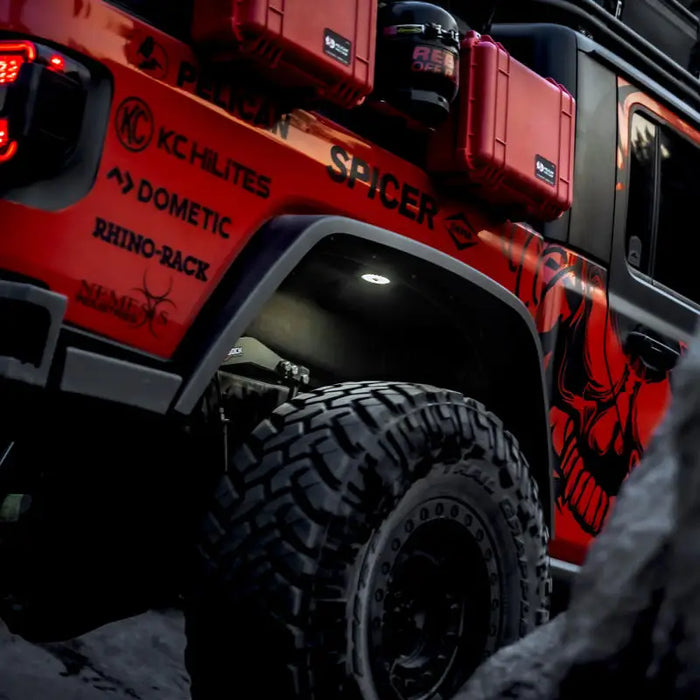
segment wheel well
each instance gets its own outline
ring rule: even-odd
[[[324,238],[307,254],[264,305],[243,335],[253,336],[284,357],[311,369],[312,387],[347,380],[414,381],[457,390],[484,403],[518,439],[538,483],[547,522],[552,526],[551,464],[547,405],[542,376],[542,364],[536,336],[518,311],[490,291],[411,254],[361,238],[340,234]],[[361,278],[363,274],[381,275],[390,281],[385,285],[369,283]]]

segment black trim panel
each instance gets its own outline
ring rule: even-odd
[[[584,29],[594,37],[597,44],[616,55],[623,62],[636,66],[636,72],[642,70],[672,93],[681,97],[696,108],[700,108],[700,81],[683,67],[671,59],[635,31],[613,16],[593,0],[533,0],[525,4],[520,0],[502,0],[503,9],[497,12],[496,22],[530,22],[539,17],[547,17],[548,22]],[[586,37],[579,33],[581,45],[586,43]]]
[[[182,378],[176,375],[116,359],[69,347],[66,351],[65,363],[60,385],[62,391],[116,402],[164,414],[167,410],[182,382]]]
[[[37,363],[24,362],[15,357],[0,356],[0,378],[17,381],[39,387],[44,387],[47,383],[58,340],[60,330],[67,306],[67,298],[63,295],[43,289],[30,284],[0,280],[0,305],[4,302],[24,304],[44,311],[48,317],[47,329],[42,338],[36,340],[44,347],[39,349],[41,360]],[[17,327],[1,328],[0,332],[9,334],[30,335],[35,329],[17,323]]]

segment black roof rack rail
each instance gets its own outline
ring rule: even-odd
[[[700,111],[700,80],[678,63],[668,57],[652,44],[593,0],[503,0],[497,6],[494,23],[512,22],[533,23],[548,22],[565,26],[575,30],[581,30],[592,37],[595,42],[633,66]],[[695,17],[686,7],[678,3],[679,7],[690,16]]]

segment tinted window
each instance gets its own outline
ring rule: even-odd
[[[651,254],[654,220],[656,141],[657,127],[638,112],[633,114],[631,122],[629,166],[630,170],[627,228],[627,257],[629,264],[644,273],[650,273]]]
[[[657,239],[653,271],[653,279],[700,304],[700,267],[697,257],[698,247],[698,200],[700,196],[700,150],[687,140],[671,130],[663,129],[660,133],[660,191]]]
[[[112,4],[118,6],[163,31],[179,38],[188,39],[190,32],[193,0],[111,0]]]
[[[627,225],[627,259],[630,266],[651,277],[654,281],[700,304],[700,269],[697,258],[700,246],[696,241],[694,221],[697,215],[697,202],[700,197],[700,149],[668,126],[656,124],[640,113],[635,113],[631,121],[630,134],[629,183]]]

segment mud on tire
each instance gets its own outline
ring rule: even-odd
[[[368,382],[336,385],[296,397],[263,421],[233,457],[229,473],[220,483],[200,536],[195,589],[188,603],[186,659],[195,700],[227,698],[359,698],[388,700],[450,696],[484,657],[547,619],[550,582],[546,549],[547,533],[535,485],[516,441],[483,406],[454,392],[413,384]]]

